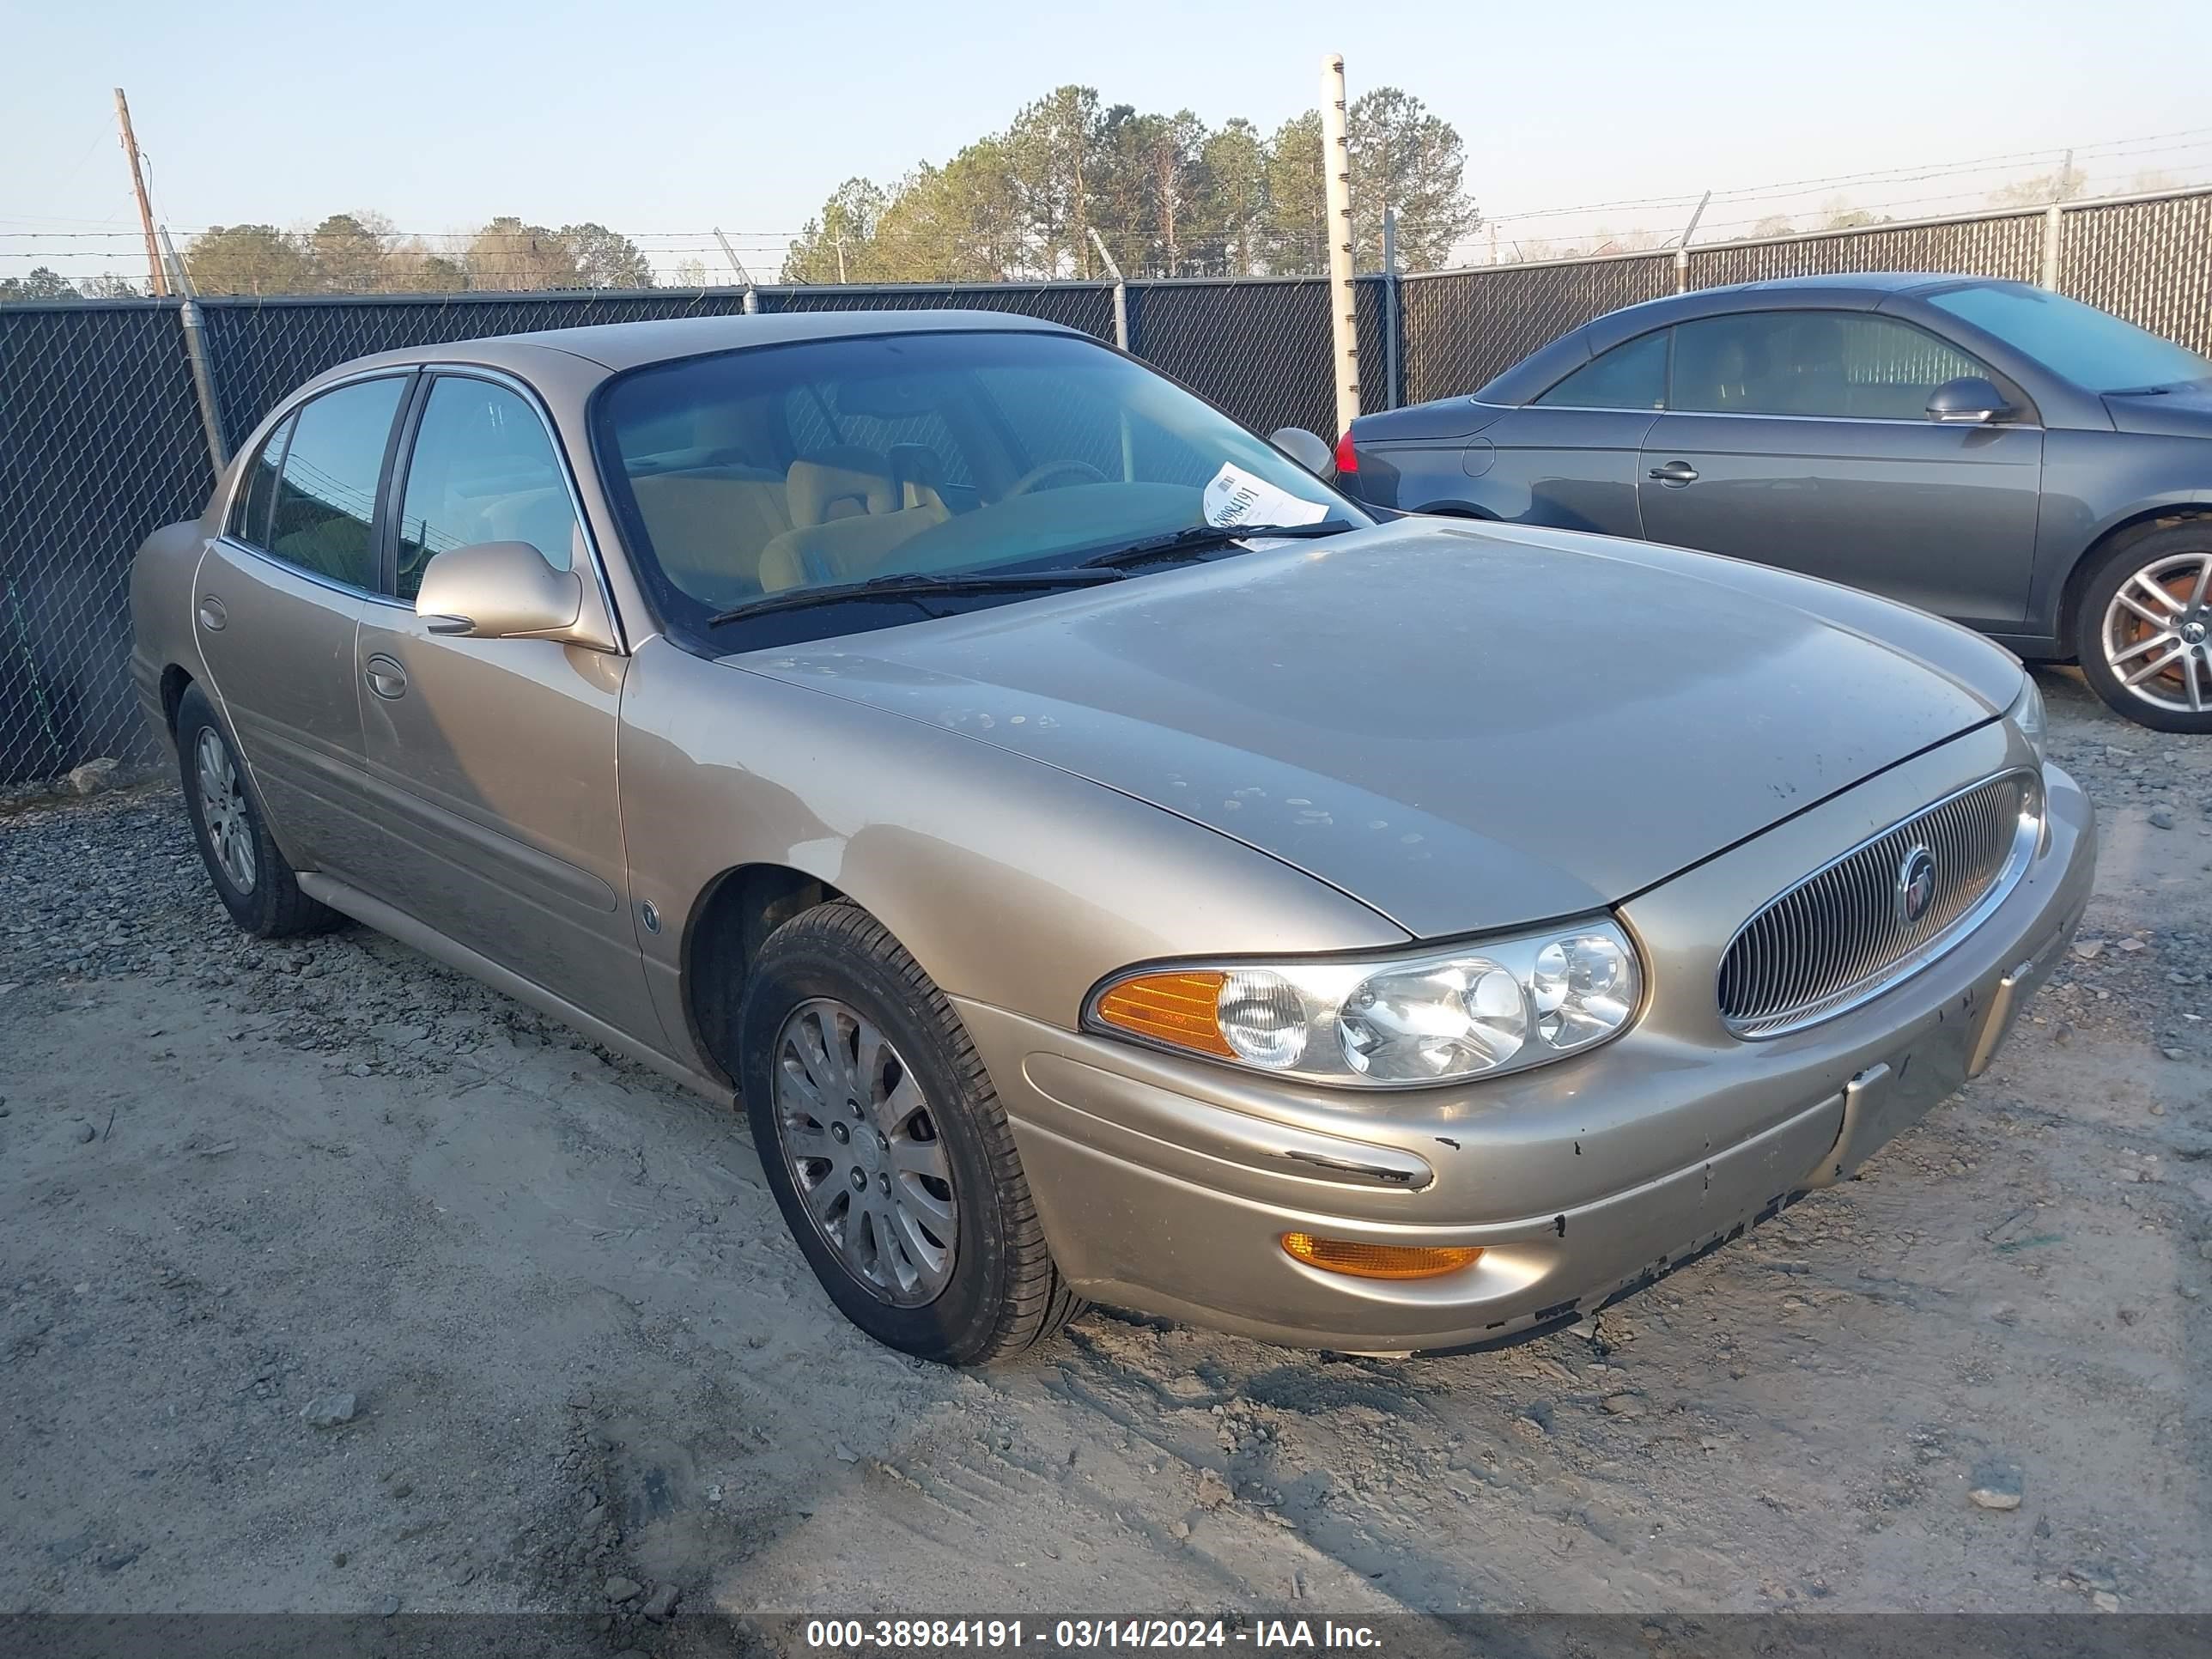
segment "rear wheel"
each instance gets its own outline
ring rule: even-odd
[[[178,707],[175,732],[187,812],[216,890],[240,928],[256,938],[272,939],[325,931],[343,918],[300,890],[294,872],[271,837],[244,765],[209,700],[197,685],[187,688]]]
[[[951,1006],[887,931],[858,906],[836,902],[793,917],[769,937],[749,975],[736,1032],[742,1094],[764,1171],[796,1242],[833,1302],[854,1323],[884,1344],[936,1362],[966,1365],[1023,1351],[1052,1336],[1082,1308],[1060,1277],[1044,1239],[1008,1125],[986,1071]]]
[[[2108,555],[2085,586],[2076,626],[2076,652],[2085,678],[2107,704],[2128,718],[2155,729],[2179,732],[2212,732],[2212,520],[2190,520],[2126,542]]]

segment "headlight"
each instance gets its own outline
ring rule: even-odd
[[[2023,689],[2005,717],[2027,739],[2033,751],[2039,765],[2047,763],[2047,730],[2044,699],[2032,675],[2024,675]]]
[[[1084,1013],[1086,1028],[1278,1075],[1326,1083],[1385,1088],[1438,1085],[1522,1069],[1590,1048],[1624,1030],[1641,1002],[1641,972],[1633,946],[1617,923],[1600,919],[1534,934],[1387,959],[1200,963],[1141,968],[1109,978],[1090,997]]]

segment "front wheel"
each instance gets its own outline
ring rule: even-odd
[[[2193,520],[2125,543],[2108,555],[2087,581],[2076,623],[2075,651],[2086,679],[2111,708],[2130,719],[2156,730],[2191,733],[2212,732],[2212,521]]]
[[[886,1346],[937,1362],[965,1365],[1012,1354],[1044,1341],[1081,1310],[1048,1251],[1004,1112],[981,1062],[951,1004],[885,929],[859,907],[840,901],[789,919],[768,939],[749,975],[735,1031],[740,1087],[757,1152],[790,1231],[830,1298],[854,1323]]]

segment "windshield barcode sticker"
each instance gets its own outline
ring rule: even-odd
[[[1307,501],[1225,462],[1203,490],[1203,507],[1206,523],[1223,529],[1248,524],[1256,528],[1306,525],[1321,521],[1329,510],[1326,505]]]

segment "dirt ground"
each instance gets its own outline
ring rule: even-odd
[[[0,1610],[610,1610],[609,1646],[653,1645],[645,1607],[787,1611],[1226,1610],[1305,1601],[1316,1611],[2212,1608],[2212,742],[2156,736],[2107,715],[2069,673],[2047,673],[2056,753],[2098,799],[2106,851],[2082,942],[1990,1073],[1877,1158],[1867,1172],[1577,1329],[1490,1354],[1393,1361],[1323,1357],[1094,1313],[1029,1364],[969,1376],[911,1363],[872,1346],[837,1318],[787,1240],[739,1120],[363,929],[275,947],[238,939],[205,884],[174,792],[159,785],[76,804],[18,803],[0,845]],[[349,1394],[350,1420],[313,1427],[302,1413]]]

